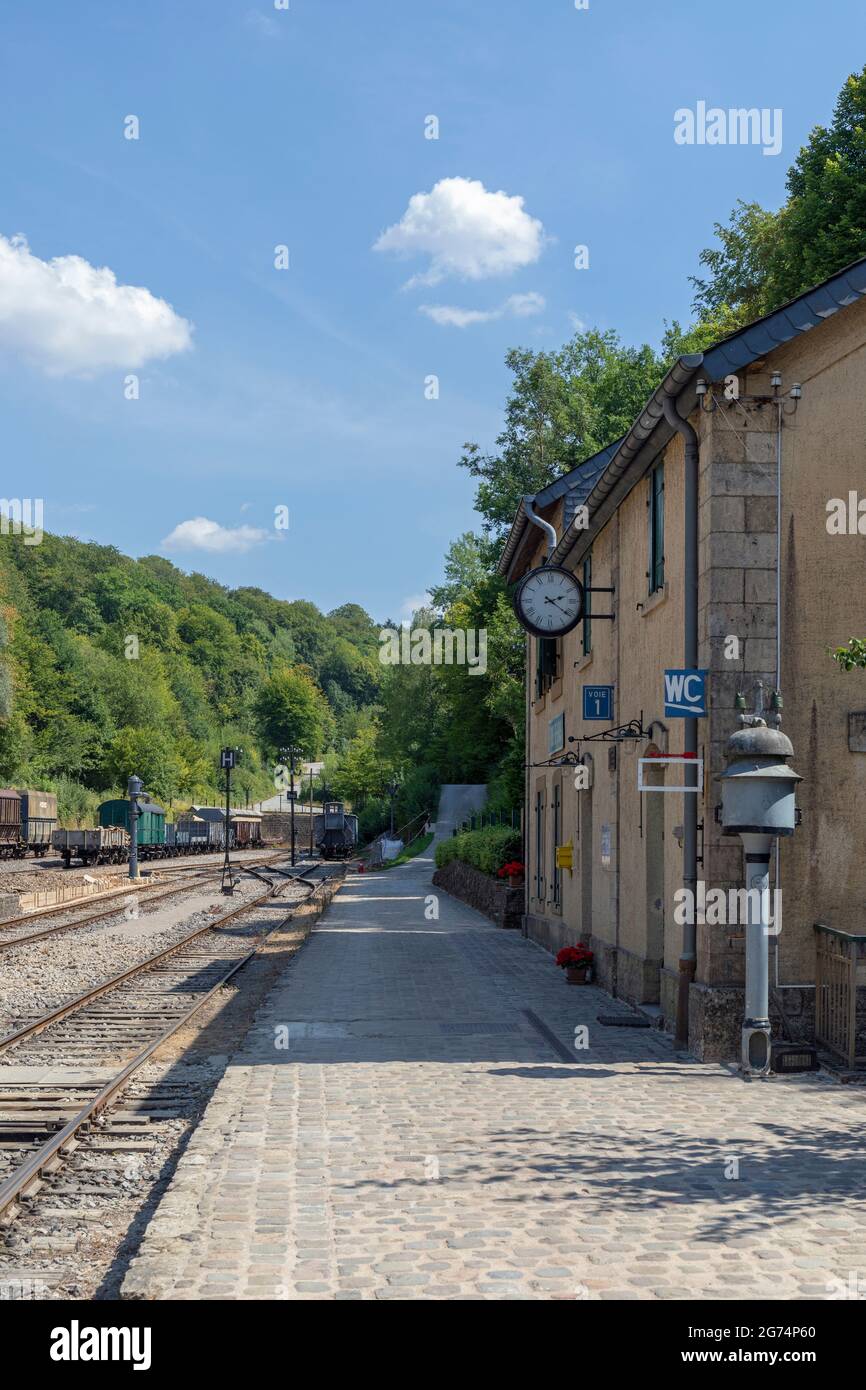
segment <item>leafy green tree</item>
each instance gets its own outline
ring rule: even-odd
[[[849,77],[839,94],[830,127],[816,125],[787,174],[787,200],[778,212],[767,211],[754,202],[738,201],[727,225],[715,224],[719,245],[702,251],[699,260],[709,273],[707,279],[693,278],[696,294],[694,308],[702,317],[726,311],[734,328],[771,311],[866,254],[866,67]]]
[[[167,800],[176,793],[180,767],[176,752],[169,738],[158,729],[124,727],[112,739],[108,752],[107,766],[112,778],[121,788],[125,788],[129,777],[134,774],[142,778],[146,792],[157,799]]]
[[[281,667],[262,683],[253,705],[253,709],[263,743],[275,755],[281,747],[296,746],[304,756],[313,757],[320,752],[329,728],[329,711],[323,694],[305,669]]]
[[[578,333],[560,349],[549,353],[513,348],[504,359],[514,378],[506,406],[504,428],[497,440],[496,453],[484,454],[476,443],[465,444],[460,464],[479,480],[474,503],[487,533],[496,539],[507,533],[522,495],[536,492],[626,432],[663,374],[663,363],[651,347],[630,348],[624,345],[616,332],[593,329]]]
[[[389,781],[394,775],[393,765],[381,754],[379,742],[380,727],[373,722],[360,730],[344,752],[338,759],[332,775],[332,788],[339,796],[349,800],[355,810],[362,810],[371,798],[382,796]]]

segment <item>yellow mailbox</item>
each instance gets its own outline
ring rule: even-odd
[[[556,847],[555,854],[556,869],[567,869],[571,874],[573,871],[573,843],[571,840],[565,844]]]

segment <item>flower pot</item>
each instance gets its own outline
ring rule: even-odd
[[[566,980],[569,985],[585,985],[587,982],[587,978],[588,965],[581,966],[570,966],[565,969]]]
[[[522,889],[524,886],[525,880],[523,875],[509,875],[508,880],[508,886],[512,889]]]

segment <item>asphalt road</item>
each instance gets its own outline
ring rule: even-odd
[[[455,826],[460,824],[470,814],[480,812],[487,800],[487,788],[485,784],[446,784],[441,787],[438,817],[434,828],[437,836],[450,835]]]

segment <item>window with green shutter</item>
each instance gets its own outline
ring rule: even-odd
[[[584,614],[582,634],[582,651],[584,655],[588,655],[592,648],[591,615],[591,595],[589,591],[592,583],[591,566],[591,556],[587,555],[583,561],[582,574],[582,582],[584,589]]]
[[[649,513],[649,559],[648,582],[649,593],[652,594],[664,587],[664,464],[660,462],[650,472]]]

